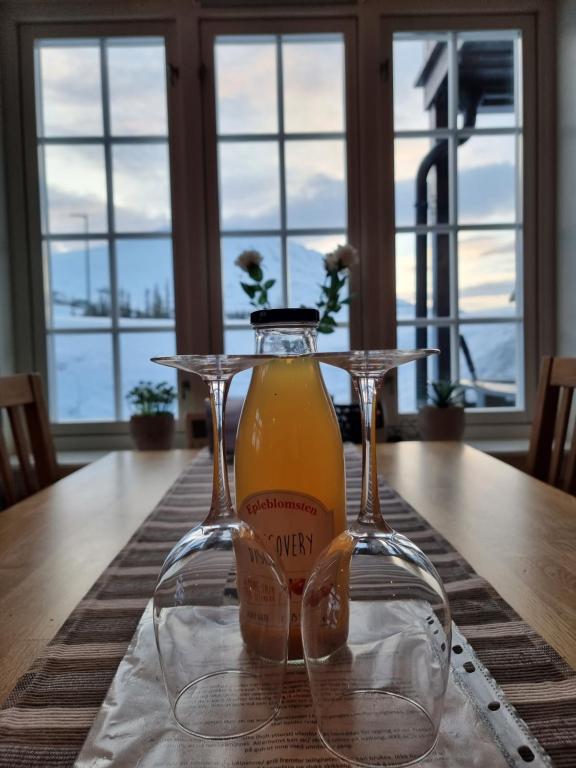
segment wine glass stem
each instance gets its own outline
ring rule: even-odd
[[[375,426],[376,422],[377,394],[377,379],[371,376],[359,376],[354,379],[359,398],[362,417],[363,434],[362,457],[363,461],[362,478],[362,493],[360,510],[358,518],[359,523],[382,530],[393,531],[383,519],[379,500],[377,459]]]
[[[211,508],[206,523],[213,523],[219,520],[235,517],[235,513],[231,502],[226,461],[224,427],[224,419],[225,405],[229,387],[230,379],[209,380],[208,382],[213,434],[213,486]]]

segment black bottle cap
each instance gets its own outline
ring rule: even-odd
[[[318,324],[320,317],[319,310],[311,308],[280,308],[278,309],[263,309],[252,312],[250,318],[251,324],[255,326],[262,325],[271,325],[287,323],[296,325],[303,324]]]

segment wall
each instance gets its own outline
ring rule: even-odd
[[[576,356],[576,76],[576,0],[560,0],[558,7],[558,193],[558,209],[557,314],[557,338],[556,353]]]
[[[0,88],[0,375],[5,375],[14,371],[12,320],[11,315],[11,289],[7,221],[4,152],[4,141],[2,119],[3,112],[2,93]],[[0,82],[2,73],[0,71]]]

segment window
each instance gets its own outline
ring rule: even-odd
[[[554,234],[552,138],[547,122],[553,83],[553,52],[546,42],[551,23],[546,0],[520,0],[512,13],[504,0],[493,0],[490,13],[472,12],[466,2],[439,3],[426,15],[415,0],[402,6],[378,1],[325,9],[310,2],[290,14],[262,5],[255,13],[234,4],[215,10],[200,5],[191,16],[180,1],[166,9],[158,0],[150,0],[151,21],[136,3],[119,13],[111,7],[89,13],[77,3],[62,22],[47,23],[42,3],[32,0],[25,14],[16,3],[6,11],[7,32],[22,54],[15,65],[3,48],[7,94],[18,106],[6,113],[7,171],[13,251],[28,239],[30,254],[14,269],[17,366],[40,369],[47,379],[51,415],[63,445],[92,447],[105,434],[123,441],[128,411],[124,393],[139,379],[168,379],[172,373],[147,362],[154,354],[181,352],[252,352],[251,303],[239,284],[245,275],[233,262],[244,249],[261,251],[272,306],[314,306],[321,292],[323,255],[347,239],[360,250],[360,266],[352,272],[352,303],[338,315],[338,332],[318,337],[320,350],[391,346],[438,346],[442,356],[399,370],[383,389],[388,422],[418,409],[431,379],[452,379],[464,384],[473,435],[523,436],[531,414],[540,355],[554,351],[553,268],[548,253]],[[323,373],[335,402],[350,402],[353,396],[346,373],[326,367]],[[194,378],[179,377],[185,409],[201,411],[205,391]],[[236,378],[231,395],[245,392],[249,373]]]
[[[54,422],[126,420],[129,414],[125,394],[138,380],[176,380],[171,372],[149,363],[150,354],[175,352],[175,334],[165,50],[163,38],[148,37],[108,38],[40,39],[34,42],[37,136],[45,290],[45,307],[51,418]]]
[[[219,186],[219,224],[225,352],[252,353],[255,345],[248,319],[253,308],[239,283],[244,277],[234,261],[243,250],[256,249],[263,255],[265,278],[277,281],[270,292],[271,306],[316,306],[324,278],[323,255],[347,240],[347,176],[345,70],[345,44],[343,33],[313,34],[216,35],[214,43],[217,149]],[[346,305],[338,314],[338,327],[333,334],[319,336],[319,350],[333,350],[349,348],[349,319]],[[325,365],[324,373],[328,389],[337,403],[350,401],[350,386],[347,374]],[[236,394],[246,387],[247,374],[235,383]]]
[[[524,403],[523,308],[522,138],[522,36],[516,29],[478,32],[397,32],[393,35],[397,326],[399,347],[437,346],[442,355],[399,371],[399,412],[409,412],[426,399],[427,381],[439,378],[462,382],[468,408],[522,408]]]

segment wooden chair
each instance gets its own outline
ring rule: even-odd
[[[576,358],[558,357],[544,357],[541,366],[535,415],[532,427],[527,465],[527,472],[535,477],[571,493],[576,493],[576,429],[573,429],[568,452],[565,451],[568,433],[573,395],[576,384]]]
[[[7,506],[55,482],[58,478],[58,471],[40,375],[33,373],[0,378],[0,412],[7,411],[8,421],[11,427],[15,450],[20,469],[18,480],[11,461],[2,426],[0,421],[0,479],[2,495]]]

